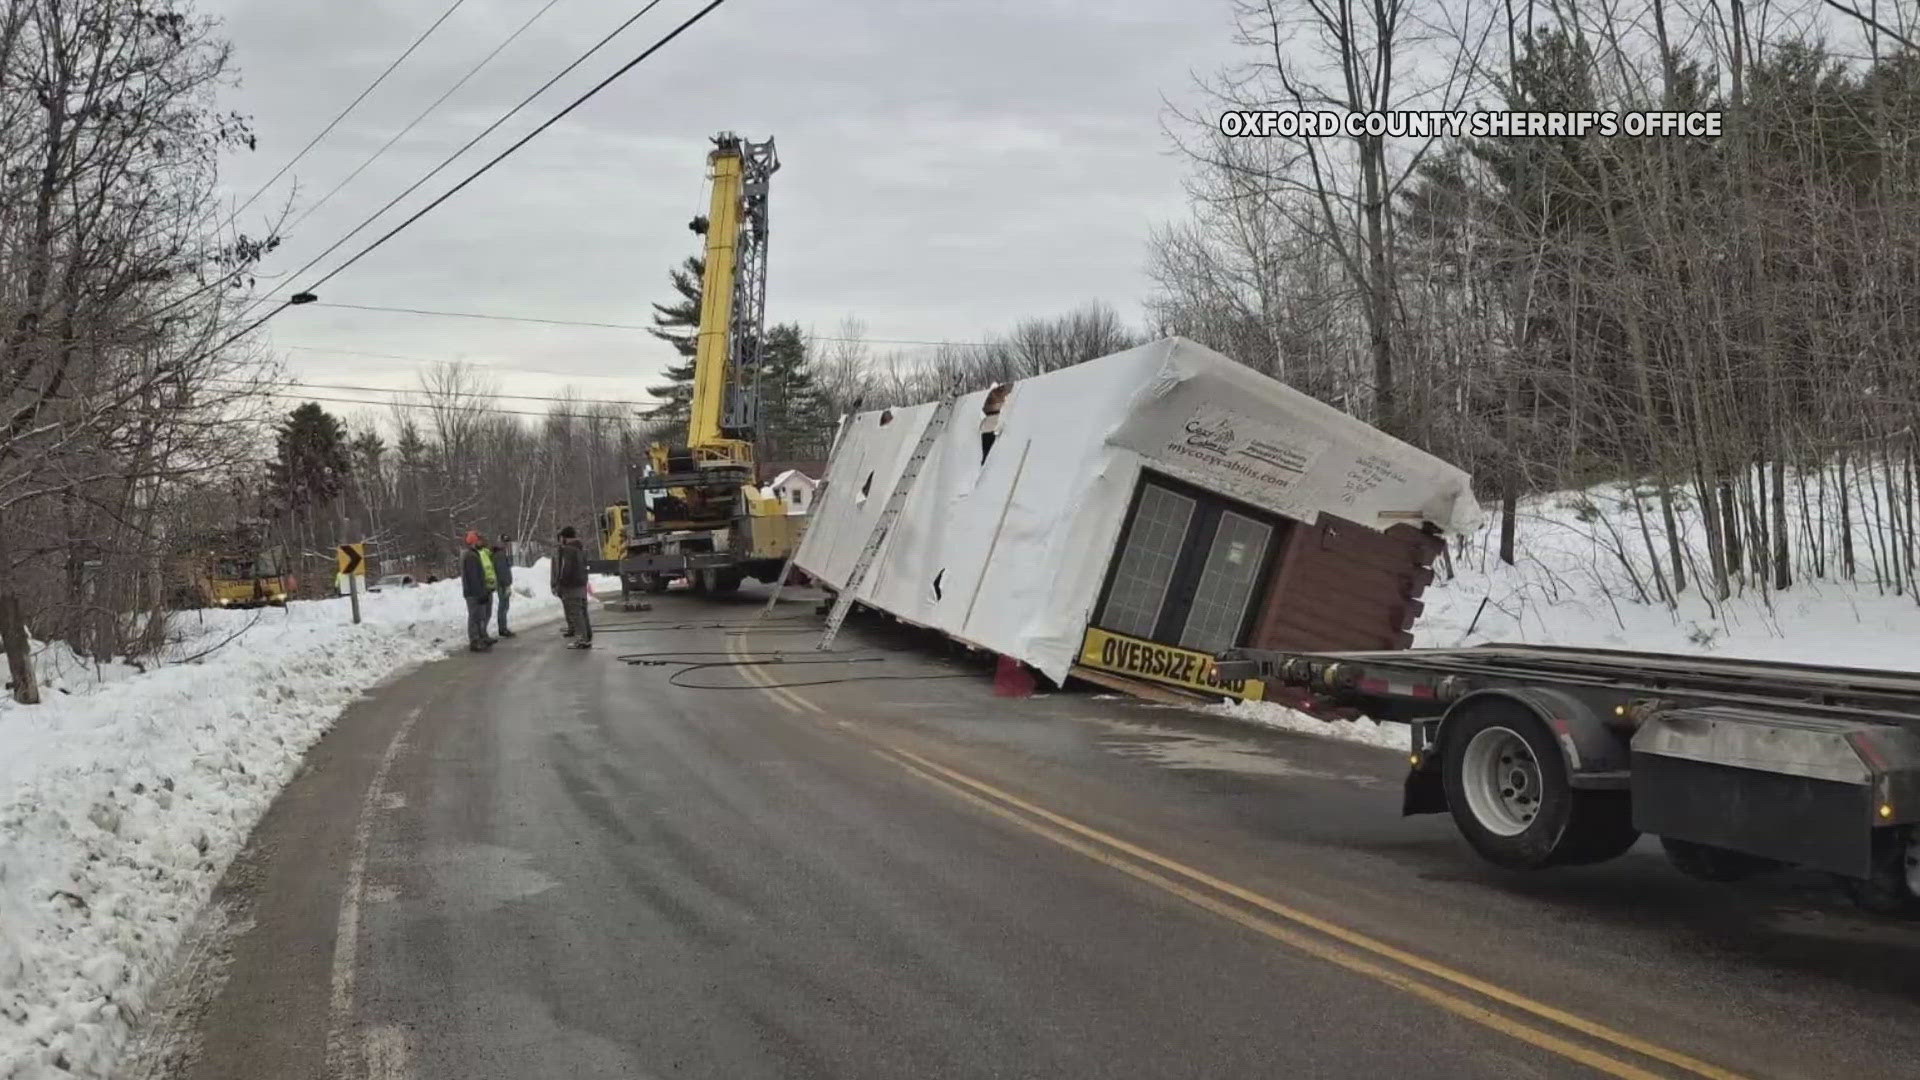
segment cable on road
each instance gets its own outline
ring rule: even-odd
[[[622,655],[616,658],[633,666],[679,666],[668,678],[668,684],[680,688],[703,690],[742,690],[807,687],[866,681],[917,680],[967,678],[977,678],[979,673],[849,675],[819,680],[722,684],[684,682],[684,677],[703,670],[725,668],[736,669],[756,666],[769,668],[792,665],[885,663],[887,656],[874,656],[794,657],[781,653],[755,653],[741,654],[716,651],[665,651]],[[730,659],[715,661],[695,661],[667,658],[724,655]],[[884,652],[911,652],[915,650],[862,650]]]

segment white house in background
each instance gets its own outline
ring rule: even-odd
[[[763,491],[766,497],[779,499],[789,515],[804,515],[809,512],[818,481],[797,470],[787,470],[778,475]]]

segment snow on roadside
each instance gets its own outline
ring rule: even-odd
[[[465,610],[458,579],[362,596],[363,624],[351,624],[347,599],[296,602],[283,609],[194,612],[179,619],[185,638],[171,653],[182,660],[226,640],[205,656],[140,671],[121,665],[99,670],[53,648],[45,703],[27,708],[0,699],[0,1080],[105,1076],[187,926],[280,788],[293,776],[305,753],[357,696],[383,679],[464,646]],[[518,570],[509,622],[523,626],[557,616],[561,605],[545,588],[546,564]]]
[[[1282,730],[1357,743],[1404,753],[1411,749],[1411,730],[1408,724],[1392,721],[1378,722],[1364,718],[1353,720],[1323,720],[1273,702],[1259,701],[1226,701],[1205,709],[1208,713]]]

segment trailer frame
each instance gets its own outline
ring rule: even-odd
[[[1821,869],[1881,895],[1884,907],[1920,911],[1920,674],[1733,658],[1495,643],[1465,648],[1329,653],[1229,649],[1215,660],[1220,679],[1262,678],[1275,688],[1269,699],[1330,719],[1366,717],[1407,722],[1412,730],[1403,814],[1450,812],[1465,836],[1488,860],[1517,869],[1600,861],[1623,853],[1641,832],[1659,836],[1676,864],[1689,873],[1722,879],[1785,864]],[[1506,813],[1519,790],[1530,793],[1536,811],[1516,818]]]

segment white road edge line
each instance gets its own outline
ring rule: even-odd
[[[363,899],[367,854],[374,813],[380,808],[388,774],[408,734],[425,707],[412,709],[393,735],[363,797],[353,836],[353,844],[339,911],[331,976],[331,1000],[327,1047],[327,1073],[338,1080],[346,1080],[354,1074],[351,1068],[353,1011],[361,903]]]

